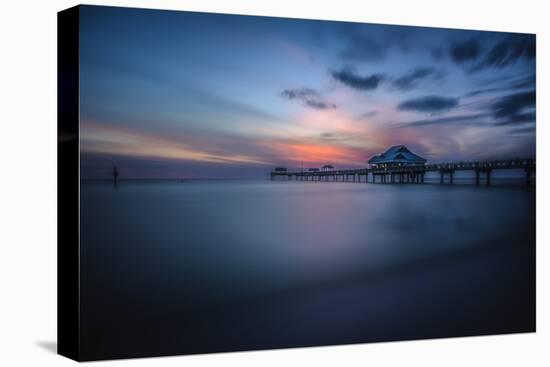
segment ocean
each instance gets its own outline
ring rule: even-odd
[[[115,188],[110,181],[81,181],[81,250],[80,254],[82,355],[107,358],[230,351],[523,332],[535,331],[535,189],[521,186],[479,187],[468,185],[395,185],[319,182],[122,180]]]

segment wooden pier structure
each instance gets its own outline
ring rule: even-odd
[[[475,171],[475,184],[491,185],[491,175],[494,170],[517,169],[523,170],[525,174],[525,184],[530,187],[532,180],[532,175],[535,171],[536,165],[535,159],[509,159],[507,160],[499,160],[449,163],[393,166],[389,167],[376,167],[355,169],[303,171],[293,172],[288,171],[284,168],[277,168],[271,171],[271,180],[281,176],[287,180],[330,182],[358,182],[392,184],[421,184],[425,182],[425,176],[427,172],[439,172],[440,184],[453,184],[455,171]]]

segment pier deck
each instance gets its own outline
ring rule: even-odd
[[[272,180],[278,177],[282,177],[288,180],[307,181],[355,182],[378,183],[424,183],[424,177],[427,172],[439,172],[441,184],[446,183],[453,184],[454,180],[454,175],[456,171],[471,171],[475,172],[475,182],[477,186],[484,181],[485,185],[491,185],[491,175],[494,170],[515,169],[520,169],[525,171],[525,181],[526,185],[530,185],[532,180],[532,173],[535,172],[536,164],[535,159],[510,159],[508,160],[500,160],[465,162],[394,166],[381,168],[377,167],[354,169],[333,170],[319,171],[303,171],[293,172],[277,170],[273,170],[270,175]]]

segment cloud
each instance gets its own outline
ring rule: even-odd
[[[168,135],[156,132],[152,133],[143,129],[132,127],[115,126],[111,124],[86,121],[81,126],[81,154],[106,154],[114,156],[125,156],[169,160],[198,162],[222,164],[268,164],[257,156],[256,152],[246,152],[242,150],[246,139],[241,139],[240,144],[236,144],[232,141],[229,149],[220,149],[220,139],[216,144],[199,144],[200,137],[185,134],[185,138],[175,135]],[[207,142],[212,143],[212,137]]]
[[[430,125],[436,125],[458,123],[465,125],[482,125],[503,126],[535,122],[536,118],[535,104],[536,102],[536,93],[534,89],[530,91],[517,93],[499,98],[489,106],[485,106],[481,112],[477,114],[471,114],[425,119],[407,122],[399,125],[399,127],[414,127]],[[518,130],[515,132],[528,132],[535,129],[526,129],[522,130]]]
[[[421,112],[427,113],[431,113],[440,112],[454,108],[458,105],[458,99],[454,98],[437,96],[426,96],[423,97],[407,100],[399,104],[398,107],[399,110],[405,110]]]
[[[417,87],[420,82],[429,78],[436,79],[441,79],[444,74],[436,69],[432,67],[418,67],[418,68],[411,70],[400,77],[392,81],[392,85],[397,88],[401,90],[409,90]]]
[[[526,77],[521,78],[512,82],[511,87],[516,89],[529,88],[535,88],[536,82],[536,77],[534,74]]]
[[[419,86],[419,84],[428,79],[435,80],[439,80],[444,77],[444,73],[432,67],[418,67],[407,72],[401,76],[395,79],[388,78],[385,74],[379,73],[368,75],[360,75],[350,68],[344,68],[340,70],[334,70],[330,71],[331,76],[336,80],[354,89],[364,91],[377,89],[383,82],[391,83],[391,85],[399,90],[410,90]]]
[[[484,94],[500,92],[505,91],[509,91],[510,88],[506,87],[490,87],[492,88],[487,88],[477,89],[469,92],[463,95],[463,98],[471,97]]]
[[[382,74],[374,74],[365,76],[361,76],[355,73],[350,69],[343,69],[339,71],[332,71],[330,72],[333,78],[350,87],[361,91],[372,90],[376,89],[385,79],[385,76]]]
[[[325,132],[320,134],[320,139],[321,141],[332,142],[341,142],[345,141],[350,140],[350,138],[341,134],[329,132]]]
[[[399,127],[414,127],[430,125],[436,125],[458,123],[462,123],[478,125],[482,122],[480,120],[489,115],[486,114],[469,114],[467,115],[460,115],[449,117],[442,117],[429,119],[425,119],[408,122],[400,125]]]
[[[303,102],[309,107],[317,109],[328,109],[334,108],[338,107],[334,104],[329,104],[318,100],[314,100],[308,99]]]
[[[342,24],[339,30],[339,33],[343,38],[346,45],[340,55],[343,59],[355,61],[375,61],[383,59],[386,55],[389,46],[388,43],[383,41],[384,33],[379,26],[369,26],[369,33],[361,32],[362,27],[358,27],[354,24]]]
[[[514,35],[507,38],[496,43],[480,62],[473,68],[473,71],[492,67],[497,68],[501,68],[514,63],[521,59],[532,60],[536,58],[536,39],[534,35]]]
[[[528,75],[530,76],[523,77],[507,82],[506,84],[494,87],[484,88],[474,90],[467,93],[463,96],[464,98],[469,97],[485,94],[501,92],[508,92],[516,90],[527,89],[531,89],[535,88],[535,75]]]
[[[335,43],[343,45],[339,55],[343,59],[347,61],[375,62],[380,61],[388,57],[391,51],[397,50],[403,53],[408,53],[416,51],[419,45],[425,51],[429,51],[432,47],[430,40],[433,39],[434,30],[429,28],[374,24],[362,24],[347,22],[335,22],[336,30],[333,34],[338,38],[334,39]],[[437,33],[444,33],[448,30],[436,30]]]
[[[512,133],[519,134],[532,133],[536,131],[536,127],[534,126],[529,126],[525,127],[517,128],[511,131]]]
[[[377,115],[377,111],[372,110],[374,111],[369,111],[359,115],[356,119],[359,120],[364,119],[368,119],[366,118],[372,117],[376,115]]]
[[[536,118],[536,114],[533,110],[532,112],[516,113],[518,114],[511,115],[505,119],[502,120],[497,122],[496,125],[501,126],[515,124],[534,122]]]
[[[475,39],[469,39],[469,40],[458,42],[451,45],[450,50],[450,55],[453,61],[457,63],[463,63],[471,61],[477,59],[480,55],[480,47],[478,43]]]
[[[303,88],[299,89],[286,89],[281,92],[281,97],[291,100],[298,100],[302,102],[305,106],[315,109],[323,110],[326,109],[333,109],[337,107],[336,104],[330,103],[325,101],[316,90],[308,88]]]
[[[497,121],[496,125],[506,125],[531,122],[534,122],[536,118],[535,108],[536,102],[536,90],[530,90],[532,91],[522,92],[506,96],[501,98],[491,106],[493,116]]]
[[[534,60],[536,56],[536,39],[535,35],[523,34],[512,34],[504,37],[500,36],[497,38],[493,37],[480,40],[472,39],[456,42],[450,46],[449,53],[451,58],[455,63],[468,65],[468,71],[473,72],[489,68],[502,68],[515,63],[520,60]]]

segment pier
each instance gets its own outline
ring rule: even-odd
[[[506,160],[499,160],[430,164],[415,164],[378,166],[374,167],[355,169],[343,169],[289,172],[284,168],[277,168],[270,172],[272,181],[278,177],[288,180],[303,181],[334,182],[355,182],[389,184],[424,184],[426,172],[439,172],[439,184],[453,184],[455,172],[460,171],[472,171],[475,175],[475,184],[490,186],[492,173],[496,170],[517,169],[523,170],[525,175],[525,185],[530,186],[532,182],[532,177],[536,167],[536,159],[510,159]]]

